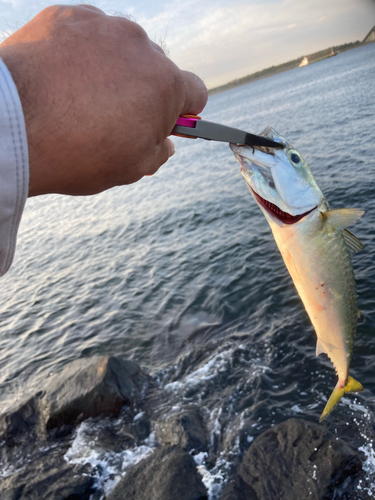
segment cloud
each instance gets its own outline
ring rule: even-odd
[[[97,0],[90,2],[108,13],[124,10],[140,23],[154,41],[164,40],[169,49],[171,58],[182,68],[192,70],[204,78],[208,86],[214,86],[276,64],[337,44],[363,38],[373,25],[375,17],[375,2],[371,0],[234,0],[166,0],[162,1],[146,0],[130,0],[126,5],[120,0]],[[43,8],[52,3],[79,3],[79,1],[60,0],[0,0],[0,32],[14,28],[26,22]]]
[[[219,5],[193,0],[174,1],[165,5],[164,11],[153,17],[148,17],[137,19],[151,36],[163,27],[172,59],[183,68],[193,70],[205,78],[206,83],[211,86],[242,76],[275,64],[279,64],[300,56],[337,44],[355,40],[364,36],[367,29],[363,22],[367,18],[368,25],[371,11],[367,0],[287,0],[268,2],[218,2]]]

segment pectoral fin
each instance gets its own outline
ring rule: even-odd
[[[342,232],[345,242],[349,251],[353,253],[358,252],[364,249],[365,245],[358,240],[351,232],[346,229],[345,228]]]
[[[354,208],[348,208],[346,209],[336,209],[327,211],[322,213],[323,218],[327,221],[337,229],[342,230],[351,225],[355,223],[364,213],[362,210]]]
[[[343,388],[340,381],[338,382],[329,399],[319,420],[320,422],[327,416],[331,413],[333,409],[345,393],[356,392],[363,391],[363,386],[353,378],[349,375],[345,386]]]

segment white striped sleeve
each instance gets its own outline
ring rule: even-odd
[[[18,229],[28,193],[29,173],[28,152],[26,130],[22,107],[18,92],[10,73],[2,60],[0,58],[0,277],[7,272],[13,260],[15,249]]]

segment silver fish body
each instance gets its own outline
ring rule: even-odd
[[[349,249],[356,252],[364,247],[352,234],[344,228],[356,221],[364,213],[357,209],[347,209],[331,210],[328,203],[317,184],[308,166],[299,153],[273,129],[267,128],[262,135],[285,144],[284,150],[253,149],[246,146],[230,145],[241,167],[241,172],[255,200],[261,209],[270,225],[278,247],[317,334],[316,355],[324,352],[330,357],[338,375],[338,382],[320,419],[328,415],[345,392],[355,392],[362,389],[361,385],[348,375],[349,366],[356,332],[358,312],[355,279]]]

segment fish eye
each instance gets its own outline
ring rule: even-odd
[[[296,152],[292,152],[290,155],[290,157],[291,161],[295,164],[299,164],[302,161],[300,155]]]

